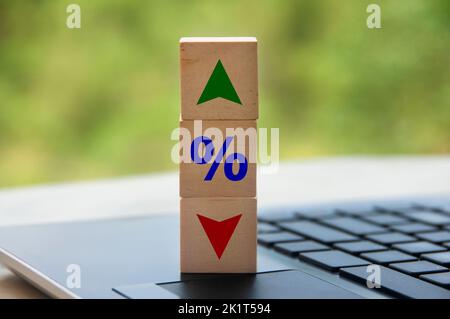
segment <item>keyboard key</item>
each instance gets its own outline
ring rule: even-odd
[[[268,233],[279,232],[280,230],[279,228],[271,224],[265,223],[258,223],[257,230],[258,228],[258,233]]]
[[[392,202],[379,203],[375,204],[375,208],[379,211],[384,212],[396,212],[400,210],[407,210],[413,208],[413,203],[412,203],[408,201],[390,201]]]
[[[446,272],[444,273],[428,274],[420,276],[420,278],[428,281],[432,283],[443,287],[447,289],[450,289],[450,272]]]
[[[423,274],[432,273],[443,272],[447,271],[447,268],[427,261],[423,261],[406,262],[390,264],[389,267],[405,273],[413,276],[417,276]]]
[[[294,234],[286,232],[280,232],[278,233],[270,233],[262,234],[258,235],[258,242],[263,245],[268,246],[270,246],[276,243],[286,242],[301,241],[305,239],[301,236]]]
[[[422,232],[433,231],[437,229],[436,227],[430,225],[419,223],[411,223],[409,224],[392,225],[390,228],[396,231],[397,231],[409,234],[417,233]]]
[[[414,211],[407,213],[407,217],[411,219],[429,224],[434,225],[443,225],[450,224],[450,216],[447,216],[443,214],[435,212],[421,211]]]
[[[348,241],[357,240],[358,238],[349,234],[324,226],[318,224],[310,221],[297,221],[295,222],[290,222],[280,223],[279,226],[284,229],[288,230],[324,243],[330,243]]]
[[[414,260],[418,259],[412,256],[395,250],[389,250],[387,251],[386,251],[366,253],[361,254],[361,258],[362,257],[371,261],[378,264],[387,264],[399,262],[416,261]]]
[[[450,240],[450,231],[439,231],[437,232],[433,232],[417,234],[417,238],[418,237],[425,240],[431,241],[437,243],[448,241]]]
[[[338,243],[334,245],[337,248],[343,250],[352,254],[357,254],[365,252],[369,252],[385,250],[387,249],[385,246],[375,243],[368,241],[358,241],[356,242],[352,242]]]
[[[377,242],[383,244],[388,245],[398,243],[409,242],[416,241],[417,239],[411,236],[401,233],[395,232],[391,232],[393,233],[376,234],[370,235],[365,236],[369,239]]]
[[[414,203],[411,207],[404,209],[398,209],[394,211],[394,213],[407,216],[408,214],[416,212],[431,211],[433,211],[432,210],[421,206],[416,203]]]
[[[258,220],[262,222],[271,223],[284,221],[288,221],[297,219],[297,218],[293,211],[286,210],[274,211],[270,210],[272,211],[266,212],[262,211],[259,215],[258,213]]]
[[[337,213],[334,207],[335,206],[322,206],[320,207],[303,207],[299,209],[297,209],[295,214],[300,217],[307,218],[322,218],[330,216],[335,216]]]
[[[339,217],[337,218],[327,219],[322,221],[322,223],[335,228],[357,235],[362,235],[378,233],[386,232],[385,228],[362,221],[354,218],[348,217]]]
[[[336,205],[336,210],[341,213],[348,215],[358,216],[362,216],[372,214],[377,212],[377,211],[374,205],[369,203],[355,203],[353,204],[349,203],[351,204],[346,204]]]
[[[317,242],[313,241],[304,241],[300,242],[296,242],[280,243],[274,245],[274,249],[284,254],[292,256],[296,256],[300,253],[305,252],[318,251],[325,250],[329,249],[329,247]]]
[[[362,218],[366,220],[383,226],[388,225],[404,224],[408,222],[408,220],[399,216],[397,216],[386,214],[379,214],[375,215],[363,216]]]
[[[424,299],[446,299],[450,298],[450,292],[447,290],[406,274],[381,266],[381,284],[379,290],[397,297]],[[340,276],[356,281],[366,286],[368,274],[366,266],[360,267],[344,268],[340,270]]]
[[[437,211],[442,212],[448,214],[446,215],[450,215],[450,201],[446,201],[448,202],[442,203],[440,206],[439,204],[432,207]]]
[[[435,253],[429,254],[425,254],[421,256],[423,258],[441,265],[448,267],[450,267],[450,251],[446,251],[448,252]]]
[[[436,252],[445,251],[446,249],[447,248],[432,243],[423,241],[408,243],[396,244],[392,246],[392,247],[401,251],[405,252],[409,254],[419,254]]]
[[[430,209],[447,213],[450,213],[450,200],[429,200],[425,202],[423,202],[419,205],[422,207],[425,207]]]
[[[412,204],[412,207],[405,209],[399,209],[395,211],[395,213],[402,214],[407,214],[417,212],[425,212],[423,211],[433,212],[433,209],[429,208],[431,207],[426,207],[422,205],[421,205],[416,202]]]
[[[347,267],[367,265],[369,264],[369,262],[360,258],[351,255],[341,251],[335,250],[328,250],[330,251],[310,252],[306,253],[302,253],[299,255],[299,259],[306,262],[316,265],[319,267],[332,271],[336,271],[340,268]]]

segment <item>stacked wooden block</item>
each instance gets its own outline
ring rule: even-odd
[[[251,146],[249,137],[240,153],[248,160],[245,172],[242,157],[237,159],[231,164],[232,170],[225,174],[224,161],[240,147],[236,144],[237,138],[232,138],[232,145],[228,148],[222,148],[227,137],[227,129],[253,129],[256,133],[256,121],[258,117],[257,46],[256,38],[181,38],[180,43],[181,75],[181,111],[180,128],[186,128],[190,133],[190,142],[192,146],[195,139],[203,143],[203,152],[197,153],[197,146],[191,148],[191,158],[206,158],[213,146],[214,153],[210,156],[213,160],[206,163],[195,161],[180,164],[180,264],[181,272],[192,273],[251,273],[256,271],[256,145]],[[198,124],[201,119],[202,131],[194,130],[194,124]],[[218,166],[214,162],[218,155],[224,158]],[[222,133],[223,138],[216,137],[218,131]],[[246,173],[239,177],[237,172]],[[209,138],[212,144],[207,147]]]

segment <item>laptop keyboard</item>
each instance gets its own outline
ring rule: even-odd
[[[365,286],[368,278],[367,265],[378,264],[382,274],[380,291],[396,297],[423,298],[450,298],[450,199],[448,200],[425,200],[417,202],[400,201],[383,203],[356,203],[307,207],[298,207],[274,209],[260,212],[258,219],[258,243],[277,252],[302,261],[328,271],[337,273],[342,277],[358,282]]]

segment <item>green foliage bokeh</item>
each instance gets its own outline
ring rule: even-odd
[[[0,186],[6,186],[144,173],[177,168],[170,160],[171,130],[179,125],[179,74],[178,39],[183,36],[256,36],[259,41],[260,108],[259,127],[280,127],[282,158],[356,154],[391,154],[446,153],[450,151],[450,0],[345,0],[180,1],[78,0],[74,1],[0,0]],[[82,26],[78,31],[66,28],[66,5],[76,3],[81,6]],[[382,9],[382,29],[370,30],[366,25],[368,3],[378,3]]]

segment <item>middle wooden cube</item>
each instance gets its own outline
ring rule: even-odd
[[[257,143],[256,120],[206,121],[189,121],[180,121],[180,144],[182,148],[180,153],[182,161],[180,165],[180,196],[184,198],[191,197],[256,197],[256,169]]]

